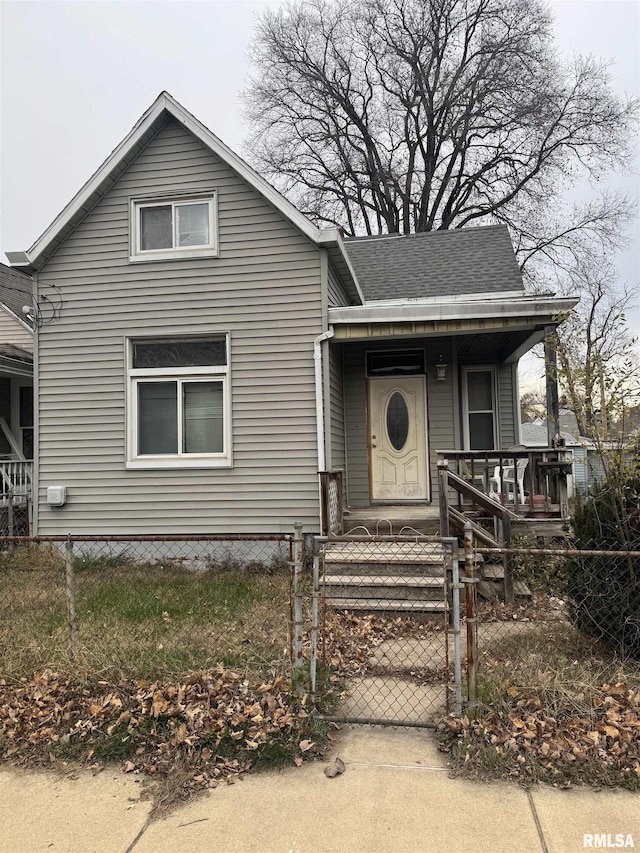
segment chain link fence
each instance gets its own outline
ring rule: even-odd
[[[566,544],[553,547],[483,548],[468,542],[467,552],[472,555],[465,568],[471,582],[463,612],[463,632],[467,638],[468,701],[491,703],[492,685],[510,678],[537,689],[553,678],[588,679],[583,663],[589,660],[594,682],[610,680],[621,665],[640,676],[640,551],[618,551],[607,549],[578,550]],[[515,602],[505,604],[503,592],[505,569],[513,571]]]
[[[44,669],[71,672],[82,678],[128,678],[151,679],[180,676],[192,670],[206,670],[220,664],[237,670],[258,673],[288,668],[291,655],[290,620],[290,536],[268,536],[64,537],[0,538],[0,679],[19,680]]]
[[[316,539],[310,644],[312,673],[311,680],[317,706],[326,717],[343,721],[424,726],[433,723],[461,704],[460,623],[457,540],[421,536],[371,537],[348,536]]]

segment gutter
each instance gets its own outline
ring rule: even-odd
[[[325,471],[326,461],[324,429],[324,411],[322,387],[322,350],[321,346],[323,342],[333,337],[335,333],[333,327],[329,325],[329,329],[316,337],[313,344],[313,352],[315,376],[315,390],[317,433],[318,461],[318,472]]]

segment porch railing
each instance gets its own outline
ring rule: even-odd
[[[0,462],[0,505],[6,506],[11,496],[14,505],[27,502],[32,497],[32,477],[33,465],[32,461],[16,460],[7,460]]]
[[[343,474],[342,470],[319,471],[320,485],[322,536],[343,535]]]
[[[503,505],[507,505],[507,497],[503,489],[499,492],[491,492],[490,481],[494,478],[503,485],[505,470],[511,468],[514,476],[509,482],[513,487],[513,508],[516,513],[535,516],[548,514],[565,520],[569,515],[566,476],[572,473],[572,452],[562,448],[541,448],[536,450],[524,449],[515,449],[488,451],[457,451],[451,450],[437,451],[438,464],[445,462],[450,470],[464,480],[500,501]],[[519,460],[526,460],[523,476],[525,499],[524,504],[518,500],[518,486],[515,475]],[[462,506],[462,495],[458,490],[458,508]]]

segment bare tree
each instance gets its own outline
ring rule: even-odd
[[[585,56],[563,61],[554,46],[550,11],[540,0],[298,0],[276,10],[267,10],[259,20],[251,53],[256,73],[243,97],[253,130],[248,148],[252,160],[308,215],[320,223],[335,223],[350,233],[414,232],[501,221],[509,225],[523,270],[529,270],[539,259],[551,261],[596,237],[615,243],[631,208],[627,198],[605,196],[581,209],[560,212],[563,192],[582,175],[598,178],[609,169],[629,166],[629,141],[638,110],[638,101],[616,97],[609,84],[607,63]]]
[[[575,412],[581,434],[608,444],[615,439],[624,439],[633,426],[633,412],[640,402],[640,360],[636,347],[637,341],[632,335],[626,323],[626,313],[638,295],[637,288],[617,285],[614,270],[605,260],[598,265],[592,265],[571,273],[564,285],[565,290],[581,293],[581,301],[559,329],[558,354],[560,384],[567,396],[570,406]]]

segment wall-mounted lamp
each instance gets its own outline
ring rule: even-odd
[[[447,364],[444,360],[444,358],[441,353],[435,366],[436,367],[437,381],[445,381],[446,377]]]

